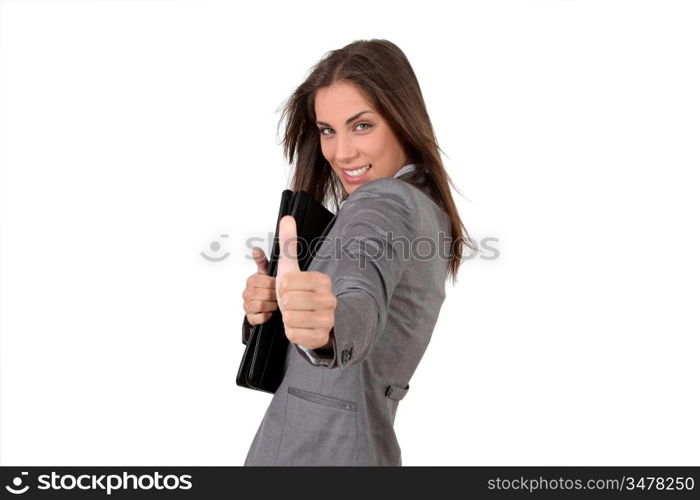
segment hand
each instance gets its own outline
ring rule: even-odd
[[[297,258],[297,245],[296,224],[293,216],[285,216],[280,220],[279,233],[280,254],[277,265],[276,293],[285,328],[285,333],[290,342],[312,349],[328,348],[332,345],[330,332],[334,325],[336,298],[332,291],[332,281],[327,274],[314,271],[300,271]]]
[[[263,250],[256,246],[253,250],[253,257],[257,266],[257,272],[247,278],[246,287],[242,295],[244,302],[243,306],[248,322],[252,325],[261,324],[268,320],[272,315],[272,313],[278,306],[276,298],[276,278],[267,275],[269,262]]]

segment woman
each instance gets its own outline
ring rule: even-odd
[[[415,74],[401,49],[386,40],[357,41],[325,55],[287,102],[282,117],[287,118],[284,142],[285,155],[290,163],[296,163],[291,190],[304,190],[321,202],[334,201],[337,213],[307,272],[297,270],[294,252],[295,225],[292,216],[280,220],[280,257],[276,279],[267,275],[267,259],[260,248],[253,250],[259,272],[249,277],[244,293],[245,337],[251,326],[266,321],[279,304],[289,342],[284,377],[256,433],[244,464],[249,465],[401,465],[401,451],[393,428],[398,402],[407,394],[411,378],[427,346],[445,296],[445,281],[450,275],[454,282],[462,255],[462,244],[471,247],[454,203],[431,124]]]

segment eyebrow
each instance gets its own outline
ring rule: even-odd
[[[364,110],[352,116],[345,121],[346,125],[350,123],[362,115],[366,113],[370,113],[373,111],[368,110]],[[319,125],[324,125],[330,127],[330,124],[320,121],[315,122]]]

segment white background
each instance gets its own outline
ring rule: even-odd
[[[700,11],[693,1],[443,1],[419,2],[48,1],[0,1],[0,464],[5,465],[241,465],[271,395],[236,387],[235,377],[241,355],[242,293],[246,278],[255,271],[246,238],[267,238],[291,170],[282,157],[279,107],[325,52],[359,39],[386,38],[404,50],[419,79],[465,224],[474,239],[497,238],[498,258],[465,260],[456,285],[447,284],[447,297],[427,352],[397,413],[396,429],[406,465],[699,465],[700,443],[698,390],[700,249],[698,180],[700,124]],[[213,264],[200,256],[216,240],[229,258]]]

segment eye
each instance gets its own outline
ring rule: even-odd
[[[365,122],[361,122],[356,125],[355,128],[356,130],[359,126],[360,127],[364,126],[364,128],[360,128],[359,131],[365,131],[372,127],[373,125],[369,123]],[[320,127],[318,132],[322,135],[329,135],[333,133],[333,129],[329,127]]]

